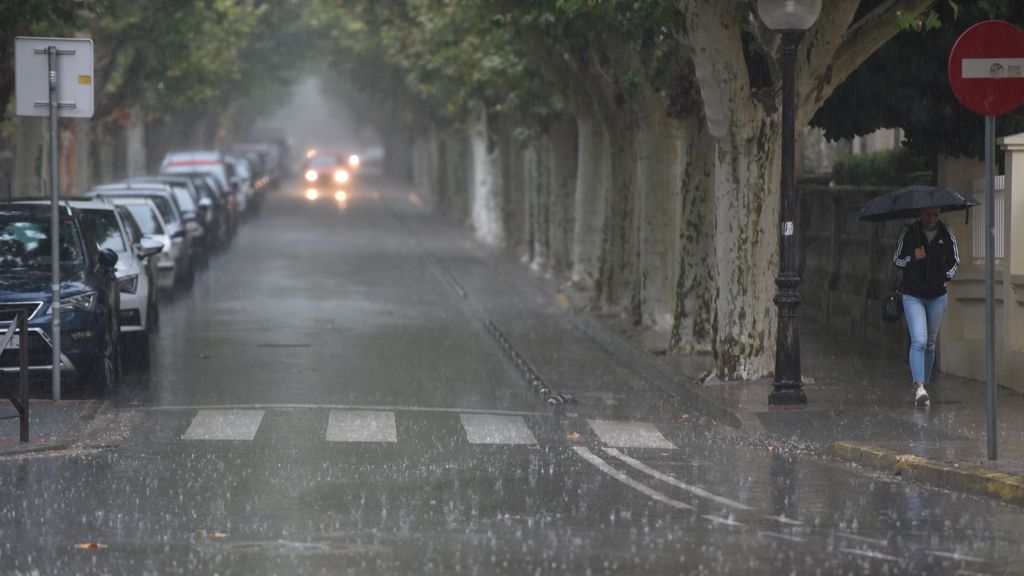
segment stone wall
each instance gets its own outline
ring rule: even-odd
[[[859,222],[855,219],[861,207],[872,198],[890,190],[877,188],[831,187],[820,185],[802,185],[798,187],[800,234],[800,274],[803,280],[801,317],[803,322],[815,323],[826,328],[836,341],[857,339],[877,345],[881,354],[902,355],[908,346],[904,323],[887,324],[882,321],[880,311],[881,301],[889,295],[899,277],[891,261],[904,222],[870,223]]]

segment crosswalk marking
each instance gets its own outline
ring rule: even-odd
[[[211,409],[205,410],[198,411],[182,438],[186,440],[253,440],[264,415],[264,410]]]
[[[649,423],[602,420],[587,420],[591,428],[606,445],[615,448],[649,448],[672,449],[676,447],[663,436],[654,425]]]
[[[332,410],[329,417],[326,440],[332,442],[397,442],[397,432],[394,412],[379,411]]]
[[[461,414],[460,418],[470,444],[537,444],[536,439],[522,418],[518,416],[508,416],[481,414]]]

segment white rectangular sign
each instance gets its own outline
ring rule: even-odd
[[[1024,78],[1024,58],[964,58],[962,62],[962,77],[966,79],[977,78],[991,79],[1010,78]]]
[[[49,70],[47,49],[52,45],[59,51],[56,59],[58,113],[59,117],[80,118],[93,117],[94,105],[94,76],[93,43],[91,39],[16,37],[15,48],[16,115],[21,116],[49,116]]]

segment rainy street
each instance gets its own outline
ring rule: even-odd
[[[0,574],[1007,574],[1024,572],[1024,513],[992,501],[930,489],[813,456],[758,445],[643,386],[632,370],[567,321],[561,309],[525,267],[476,243],[470,234],[433,215],[411,189],[369,176],[355,185],[344,203],[329,197],[310,202],[298,186],[283,187],[241,231],[231,251],[216,256],[191,293],[165,303],[148,373],[134,372],[94,420],[85,440],[72,450],[0,459]],[[579,404],[553,411],[523,382],[523,363],[554,390],[577,394]]]

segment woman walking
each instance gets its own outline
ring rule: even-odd
[[[959,260],[958,247],[952,230],[939,219],[940,210],[936,207],[921,210],[920,219],[906,227],[899,238],[894,263],[903,273],[902,300],[911,342],[909,360],[915,392],[915,404],[920,407],[929,406],[931,402],[925,387],[930,383],[935,357],[936,340],[940,324],[947,305],[946,284],[956,276]]]

